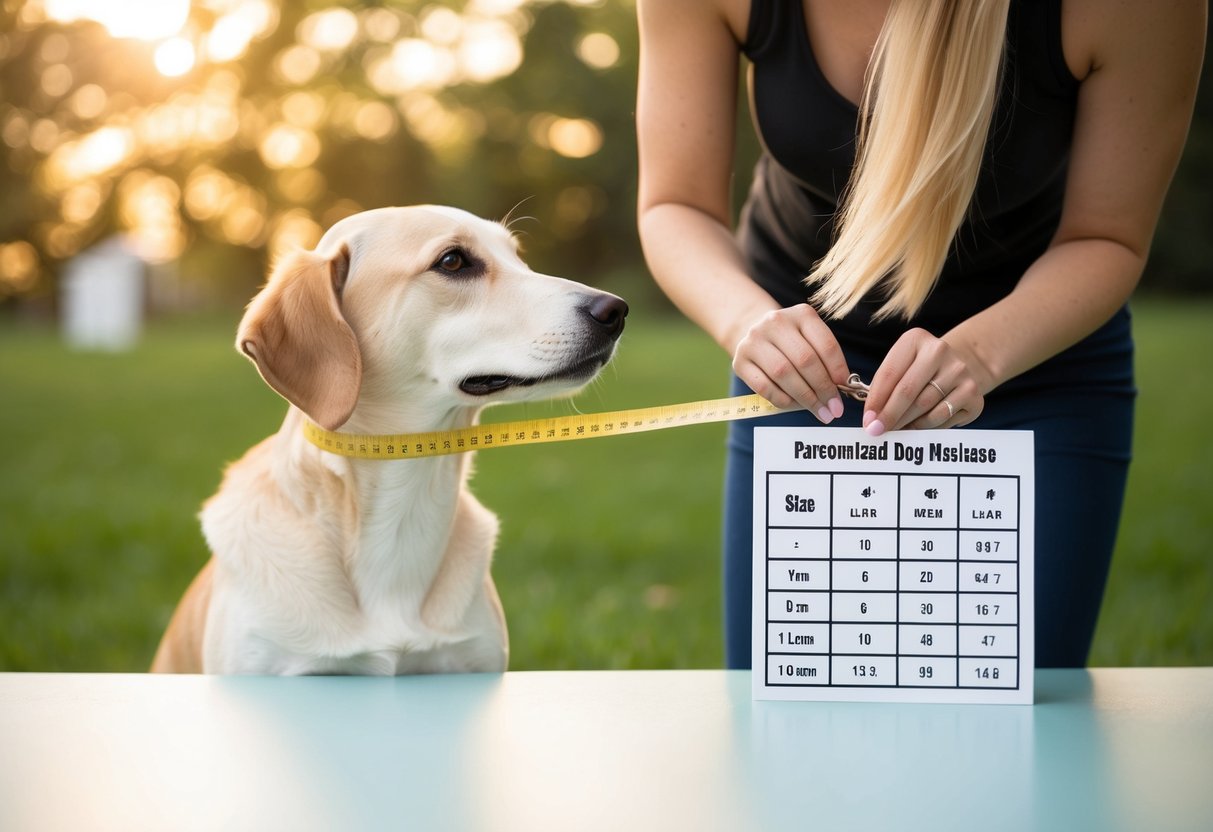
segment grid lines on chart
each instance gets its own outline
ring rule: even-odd
[[[766,473],[766,685],[889,688],[1013,689],[1019,686],[1020,633],[1018,516],[1021,498],[1019,476],[998,474],[806,472],[774,470]]]

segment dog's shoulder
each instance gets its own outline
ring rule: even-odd
[[[214,553],[221,559],[245,548],[253,537],[259,540],[288,539],[305,534],[318,542],[356,526],[357,507],[345,478],[315,457],[290,453],[284,433],[278,433],[263,440],[226,468],[220,487],[203,505],[200,517],[204,534]]]
[[[203,505],[200,515],[204,528],[219,523],[233,513],[242,514],[249,506],[249,501],[259,501],[271,496],[277,491],[272,476],[272,454],[279,437],[273,434],[251,448],[243,456],[226,466],[219,489]]]

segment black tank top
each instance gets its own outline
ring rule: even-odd
[[[1008,22],[1008,45],[1002,86],[969,218],[959,228],[936,287],[912,323],[896,318],[875,324],[869,319],[883,301],[879,287],[849,315],[831,324],[842,343],[880,357],[908,326],[921,326],[939,335],[1008,294],[1031,263],[1045,251],[1059,223],[1078,87],[1063,58],[1060,31],[1060,0],[1012,0]],[[763,149],[739,223],[738,239],[752,277],[785,307],[806,301],[809,290],[802,280],[829,248],[837,206],[854,161],[858,109],[827,82],[812,53],[801,0],[753,0],[744,51],[752,63],[751,108]]]

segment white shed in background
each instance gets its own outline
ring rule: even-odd
[[[145,301],[147,265],[129,240],[120,236],[114,236],[77,255],[66,264],[61,283],[61,318],[63,335],[70,346],[81,349],[120,351],[134,347],[141,332]]]

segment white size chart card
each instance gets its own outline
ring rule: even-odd
[[[754,430],[753,686],[754,698],[918,702],[1031,703],[1033,699],[1034,634],[1034,453],[1032,432],[960,430],[900,431],[874,439],[858,428],[761,427]]]

